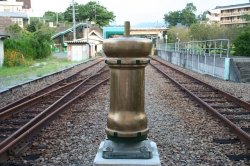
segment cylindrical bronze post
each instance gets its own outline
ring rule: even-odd
[[[124,28],[125,26],[124,31],[124,36],[129,37],[130,35],[130,22],[129,21],[125,21]]]
[[[110,39],[105,40],[103,44],[103,50],[107,57],[106,62],[110,68],[110,111],[108,115],[106,132],[108,136],[108,138],[115,142],[136,142],[141,141],[147,138],[147,133],[150,131],[147,127],[147,118],[144,109],[144,103],[145,97],[144,93],[145,89],[145,68],[149,61],[148,56],[150,52],[152,47],[152,43],[150,40],[146,39],[131,37],[130,34],[130,23],[125,21],[125,36],[120,38],[116,38]]]

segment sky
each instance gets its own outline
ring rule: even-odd
[[[119,25],[123,25],[125,21],[130,21],[130,24],[133,26],[143,22],[164,22],[163,19],[164,15],[170,11],[174,11],[181,10],[186,7],[186,3],[192,3],[196,6],[197,10],[196,15],[199,15],[202,11],[213,9],[217,6],[222,6],[233,5],[238,4],[249,3],[249,0],[205,0],[207,1],[201,0],[144,0],[99,0],[100,5],[106,7],[108,11],[113,11],[116,17],[116,21],[111,24]],[[38,15],[42,16],[45,11],[64,12],[68,6],[72,3],[72,0],[31,0],[33,11]],[[80,4],[85,4],[89,2],[89,0],[73,0]],[[96,0],[91,0],[94,1]]]

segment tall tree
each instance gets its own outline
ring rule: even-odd
[[[101,26],[107,25],[110,23],[108,22],[114,21],[115,17],[114,13],[110,11],[108,11],[106,7],[102,6],[98,3],[94,1],[91,1],[86,4],[81,4],[75,3],[75,7],[76,11],[78,14],[76,14],[76,21],[81,21],[85,22],[88,18],[89,21],[93,21],[100,25]],[[72,5],[70,5],[66,10],[64,13],[65,19],[66,20],[70,22],[72,22]]]
[[[175,11],[173,12],[171,11],[164,15],[164,19],[166,24],[169,24],[169,26],[174,26],[178,23],[181,23],[186,26],[190,26],[192,24],[197,22],[196,17],[194,13],[197,9],[196,8],[193,4],[194,3],[188,3],[185,8],[180,11]]]
[[[196,7],[192,4],[194,3],[188,3],[185,8],[181,11],[180,20],[182,24],[186,26],[190,26],[192,24],[197,22],[196,15],[193,13],[197,10]]]
[[[208,20],[206,16],[208,14],[208,10],[205,10],[202,14],[202,21]]]
[[[169,11],[171,12],[167,12],[169,13],[164,15],[164,19],[166,24],[171,27],[172,26],[174,26],[178,24],[176,23],[180,23],[180,17],[181,11],[173,11],[175,12]]]

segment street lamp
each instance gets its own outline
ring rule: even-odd
[[[89,30],[88,23],[89,25],[89,21],[90,20],[86,19],[87,29],[87,41],[88,43],[88,38]]]

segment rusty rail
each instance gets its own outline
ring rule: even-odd
[[[248,134],[220,113],[194,94],[190,91],[184,87],[175,80],[151,63],[150,64],[167,78],[171,80],[171,82],[172,82],[181,89],[192,99],[203,108],[208,111],[210,112],[218,118],[234,132],[246,145],[250,147],[250,138],[249,134]],[[250,104],[247,103],[225,92],[208,84],[182,72],[175,69],[169,66],[167,66],[174,70],[197,81],[202,84],[204,84],[212,89],[213,89],[225,96],[227,98],[231,100],[240,105],[248,110],[250,110]],[[151,58],[164,65],[167,65],[165,64],[153,58]]]
[[[30,125],[26,125],[24,126],[16,132],[3,142],[0,145],[0,159],[5,157],[7,154],[8,150],[24,140],[25,140],[29,139],[45,126],[51,122],[54,119],[63,111],[69,107],[80,99],[85,95],[95,88],[101,85],[109,80],[109,78],[106,79],[95,85],[90,88],[77,96],[66,103],[62,106],[58,108],[52,113],[43,116],[45,116],[46,117],[39,119],[34,119],[32,120],[33,122],[31,126]],[[16,133],[18,132],[19,134]]]
[[[70,104],[74,103],[84,95],[89,92],[93,89],[109,80],[109,78],[108,78],[93,86],[87,90],[82,93],[81,93],[69,101],[67,101],[67,98],[71,96],[83,86],[85,82],[89,80],[92,77],[96,76],[102,69],[106,67],[105,65],[104,67],[97,71],[93,74],[87,78],[81,83],[78,85],[72,90],[62,97],[49,107],[43,111],[26,124],[19,129],[14,133],[6,139],[0,143],[0,161],[4,160],[5,159],[7,155],[7,151],[12,147],[13,147],[19,143],[23,142],[24,138],[27,139],[31,139],[31,137],[37,133],[38,133],[38,130],[57,117],[54,116],[57,115],[64,110],[70,106]],[[106,70],[107,71],[102,71],[104,72],[108,71]],[[46,124],[44,123],[47,122]]]
[[[0,113],[5,111],[11,108],[13,108],[13,107],[23,103],[31,99],[32,98],[34,98],[34,96],[38,96],[43,94],[43,92],[58,86],[59,84],[64,82],[69,79],[86,70],[98,64],[103,61],[105,60],[101,60],[83,69],[72,75],[71,75],[66,78],[60,80],[46,87],[31,94],[15,101],[1,108],[0,109]]]
[[[5,111],[0,113],[0,120],[3,120],[20,111],[23,109],[27,108],[29,105],[34,104],[42,100],[47,96],[52,95],[56,93],[58,93],[58,92],[71,87],[75,86],[81,82],[84,82],[88,79],[84,78],[86,79],[81,79],[64,86],[56,89],[52,91],[46,93],[32,99],[20,104],[13,107]],[[105,70],[105,71],[98,73],[94,75],[93,76],[93,77],[99,74],[101,74],[108,71],[109,70]]]

